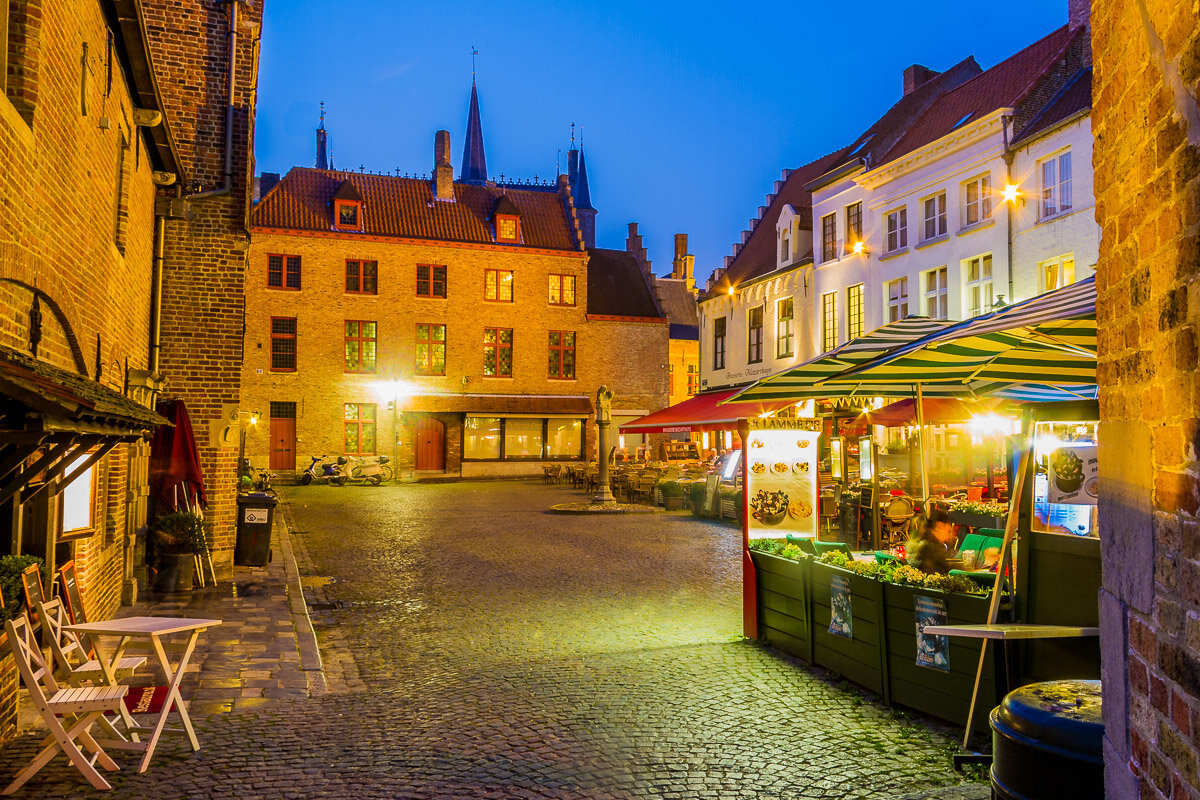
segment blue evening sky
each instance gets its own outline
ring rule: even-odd
[[[1013,0],[997,3],[926,0],[917,4],[862,0],[857,3],[755,3],[511,0],[502,3],[413,0],[343,4],[314,0],[267,0],[261,53],[256,141],[257,170],[283,173],[293,165],[312,166],[319,101],[325,100],[334,164],[341,169],[430,173],[435,130],[450,130],[456,176],[460,167],[471,80],[471,45],[478,49],[477,74],[489,177],[551,179],[560,149],[564,173],[572,121],[583,127],[593,204],[597,209],[597,246],[623,249],[627,222],[638,221],[657,273],[669,271],[675,232],[687,232],[700,281],[721,263],[785,167],[796,167],[852,140],[901,96],[903,68],[915,62],[941,71],[971,54],[985,69],[1067,22],[1067,0]]]

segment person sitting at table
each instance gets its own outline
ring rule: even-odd
[[[906,545],[906,561],[926,573],[934,573],[947,574],[950,569],[949,561],[957,537],[954,528],[945,509],[938,506],[933,506],[926,517],[924,526],[919,535],[909,541]]]

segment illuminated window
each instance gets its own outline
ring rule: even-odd
[[[855,244],[863,241],[862,234],[862,206],[861,202],[857,202],[845,207],[845,213],[846,227],[845,231],[844,244],[846,252],[851,252]]]
[[[376,325],[375,321],[345,321],[345,373],[374,373],[376,369],[376,348],[377,344]]]
[[[95,466],[93,465],[78,476],[60,493],[60,535],[68,538],[92,533],[95,529],[95,504],[96,497]],[[89,455],[84,455],[74,461],[63,474],[69,476],[88,459]]]
[[[793,323],[794,313],[793,298],[787,298],[777,301],[777,358],[791,357],[794,353],[794,344]]]
[[[575,277],[568,275],[550,274],[549,279],[548,290],[549,304],[556,305],[575,306]]]
[[[822,295],[822,350],[827,353],[838,345],[837,290]]]
[[[1072,171],[1070,150],[1040,162],[1038,172],[1041,185],[1041,200],[1039,208],[1039,216],[1043,219],[1070,211],[1072,207]]]
[[[864,289],[863,284],[858,284],[847,287],[846,292],[847,304],[846,302],[847,336],[849,340],[857,339],[864,334]]]
[[[417,297],[446,298],[447,294],[447,270],[446,266],[430,265],[416,265],[416,293]]]
[[[748,310],[747,318],[747,347],[748,363],[758,363],[762,361],[763,330],[763,305]]]
[[[358,230],[360,226],[361,203],[354,201],[345,201],[339,200],[335,202],[335,217],[336,221],[335,226],[338,229],[349,230]]]
[[[543,455],[544,419],[506,418],[503,425],[504,458],[529,458],[540,459]]]
[[[296,255],[268,255],[267,284],[269,288],[276,288],[290,290],[299,290],[301,286],[301,257]]]
[[[923,241],[933,240],[947,233],[947,221],[946,196],[944,192],[935,196],[923,200]]]
[[[575,332],[569,331],[549,331],[549,349],[548,376],[553,379],[574,379],[576,354],[575,348],[576,340]]]
[[[964,183],[963,194],[965,202],[964,215],[965,222],[964,227],[979,224],[991,217],[991,199],[990,178],[986,175]]]
[[[900,208],[887,213],[886,218],[886,252],[890,253],[907,247],[907,208]]]
[[[822,229],[822,261],[834,260],[837,256],[836,244],[837,240],[836,235],[836,214],[830,214],[823,217],[821,221]]]
[[[545,451],[546,458],[579,458],[582,452],[582,419],[552,419],[546,420]]]
[[[415,370],[418,375],[445,375],[446,326],[439,324],[416,324],[416,349]]]
[[[376,404],[370,403],[345,403],[344,408],[344,452],[348,454],[374,454],[376,450]]]
[[[295,372],[297,367],[297,318],[271,317],[271,370],[277,372]]]
[[[948,270],[945,266],[924,272],[924,288],[925,310],[926,316],[936,319],[948,319]]]
[[[992,254],[985,254],[980,256],[966,260],[964,264],[968,305],[968,317],[974,317],[992,311],[993,295],[992,272]]]
[[[463,458],[468,460],[483,459],[499,459],[501,455],[502,427],[502,419],[492,417],[478,417],[466,416],[464,424]]]
[[[690,363],[687,367],[687,396],[693,396],[697,394],[699,387],[699,378],[698,365]]]
[[[377,295],[377,261],[346,260],[345,289],[347,293]]]
[[[497,215],[496,220],[496,237],[498,241],[505,242],[519,242],[520,222],[519,217],[506,215]]]
[[[513,333],[512,329],[498,328],[484,328],[484,375],[496,377],[512,377],[512,355]]]
[[[1073,254],[1068,254],[1060,257],[1039,263],[1039,294],[1073,284],[1075,280],[1075,268]]]
[[[501,302],[513,302],[513,271],[488,269],[485,272],[485,300]]]
[[[886,309],[888,322],[894,322],[905,318],[909,315],[908,306],[908,291],[907,276],[884,283],[884,294],[887,304]]]

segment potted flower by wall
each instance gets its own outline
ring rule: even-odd
[[[693,515],[699,517],[705,515],[706,487],[705,483],[696,483],[689,486],[689,495],[691,511]]]
[[[195,572],[194,558],[204,552],[208,523],[202,516],[186,511],[177,511],[158,517],[149,527],[154,548],[156,571],[154,589],[160,592],[173,592],[190,591],[193,587]]]
[[[663,500],[663,504],[667,510],[678,510],[682,508],[683,502],[683,492],[682,487],[678,481],[670,480],[659,482],[658,487]]]

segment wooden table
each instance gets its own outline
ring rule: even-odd
[[[119,685],[113,667],[120,659],[129,643],[135,639],[148,639],[169,684],[168,693],[154,726],[144,726],[136,723],[125,706],[121,707],[122,718],[132,739],[131,747],[145,751],[137,772],[145,772],[162,733],[186,733],[194,750],[199,750],[199,743],[178,689],[200,633],[210,627],[222,624],[221,620],[212,619],[138,616],[63,626],[68,630],[88,635],[93,641],[106,684],[114,686]],[[185,633],[189,635],[186,645],[174,668],[169,662],[162,638]],[[167,717],[172,710],[176,711],[183,725],[182,729],[166,729]],[[117,644],[111,650],[102,644],[102,637],[118,638]],[[151,733],[149,740],[142,743],[138,738],[138,733]]]
[[[1016,640],[1057,638],[1078,638],[1099,636],[1099,628],[1074,626],[1018,623],[996,623],[994,624],[951,625],[925,626],[924,633],[931,635],[942,635],[992,639],[1005,641]]]

